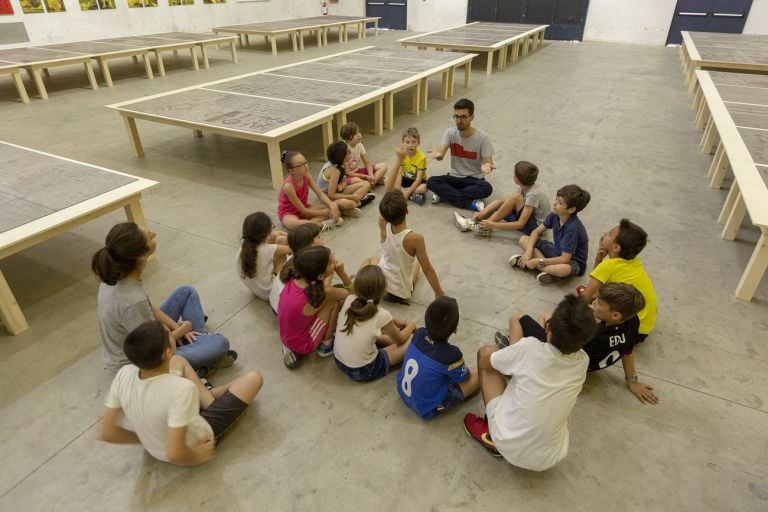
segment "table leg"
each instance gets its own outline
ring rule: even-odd
[[[709,109],[707,103],[703,100],[698,110],[697,115],[695,119],[695,129],[703,129],[709,118]]]
[[[108,61],[104,57],[100,56],[97,59],[105,84],[109,87],[113,87],[113,83],[109,69]]]
[[[374,134],[378,136],[382,135],[384,130],[383,127],[384,121],[383,108],[384,98],[383,96],[374,103]]]
[[[729,161],[724,149],[722,141],[718,146],[715,156],[709,170],[708,174],[711,178],[710,187],[718,189],[721,187],[725,174],[725,173],[729,166]]]
[[[123,116],[124,122],[134,149],[135,154],[139,157],[143,157],[144,153],[139,134],[136,125],[134,117]]]
[[[209,59],[208,54],[207,48],[204,44],[200,44],[200,48],[203,64],[204,69],[209,69],[210,67]]]
[[[338,129],[340,130],[343,125],[347,123],[347,113],[346,111],[342,111],[336,114],[336,120]]]
[[[203,137],[203,133],[202,130],[192,129],[194,137],[200,138]]]
[[[713,143],[713,139],[716,135],[716,129],[714,125],[714,119],[710,116],[700,142],[701,149],[703,154],[710,154]]]
[[[89,83],[92,89],[96,90],[99,88],[94,72],[91,61],[90,60],[83,63],[85,68]]]
[[[189,48],[191,56],[194,71],[199,71],[199,66],[195,48],[194,46],[193,46]]]
[[[695,73],[698,67],[698,64],[692,62],[689,72],[688,77],[688,92],[692,92],[695,87],[697,81]]]
[[[270,36],[270,40],[272,53],[273,55],[277,55],[276,37],[272,36]]]
[[[738,284],[735,292],[736,298],[747,301],[751,300],[763,276],[768,268],[768,229],[765,227],[761,227],[761,235],[744,272]]]
[[[48,100],[48,95],[39,69],[28,69],[29,74],[33,80],[37,89],[41,99]]]
[[[165,68],[164,65],[164,61],[161,52],[157,49],[154,50],[154,52],[156,57],[158,72],[159,76],[164,77],[166,76]]]
[[[301,30],[298,32],[299,50],[302,51],[304,50],[304,35]]]
[[[385,95],[385,112],[386,110],[385,119],[385,128],[390,129],[394,129],[394,93],[390,92]]]
[[[144,53],[143,56],[145,71],[146,75],[149,80],[152,80],[154,77],[150,60],[149,53]]]
[[[280,160],[280,145],[279,141],[274,140],[267,142],[273,190],[278,190],[281,188],[283,180],[282,162]]]
[[[124,207],[124,210],[128,221],[132,222],[140,226],[146,227],[146,222],[143,211],[140,201],[141,196],[139,195]]]
[[[12,78],[17,89],[20,98],[23,103],[30,103],[30,101],[25,87],[22,78],[19,72],[12,73]]]
[[[721,210],[718,219],[718,224],[725,224],[736,200],[740,193],[738,182],[734,181],[731,186]]]
[[[323,46],[323,30],[322,28],[318,28],[315,32],[316,32],[317,46],[319,47]]]
[[[449,85],[448,83],[448,97],[452,97],[454,95],[455,89],[455,84],[454,80],[455,76],[456,66],[452,66],[448,71],[449,75],[448,76]],[[426,106],[425,109],[426,111]]]
[[[494,51],[490,51],[488,52],[487,53],[487,65],[486,74],[489,75],[492,73],[493,63],[493,57]]]
[[[233,40],[231,41],[230,42],[230,47],[231,55],[233,63],[238,63],[237,53],[236,48],[235,41]]]
[[[246,47],[250,47],[250,39],[249,34],[245,33],[247,34],[243,34],[245,45]]]
[[[298,50],[298,46],[297,33],[293,32],[292,31],[289,35],[291,39],[292,45],[292,50],[295,52],[299,51]]]
[[[497,70],[501,71],[504,67],[505,60],[504,57],[507,51],[503,48],[499,50],[497,65]]]
[[[513,46],[512,53],[513,51],[512,63],[514,64],[518,62],[519,58],[520,47],[520,43],[519,40],[514,42],[512,46]]]
[[[365,23],[361,22],[357,24],[358,38],[359,39],[364,39],[365,37]]]
[[[42,72],[44,77],[49,78],[51,77],[50,72],[48,68],[42,68]]]
[[[692,105],[692,109],[697,112],[700,105],[700,103],[703,99],[703,93],[700,87],[697,87],[694,95],[694,99]]]
[[[464,65],[464,87],[465,89],[470,87],[471,77],[471,60]]]
[[[269,37],[265,35],[264,37],[263,35],[264,39],[264,43],[265,45],[269,45],[270,44]]]
[[[378,35],[378,21],[379,21],[378,19],[374,21],[374,34],[375,36]]]
[[[420,112],[421,83],[421,81],[419,81],[414,84],[412,94],[412,114],[418,116]]]
[[[746,213],[746,205],[740,192],[738,192],[734,201],[734,202],[723,229],[721,237],[726,240],[734,240],[740,228]]]
[[[428,107],[429,78],[430,77],[424,77],[420,82],[420,110],[426,112]],[[442,74],[443,85],[446,79],[445,72]],[[445,88],[442,84],[441,86],[441,92]]]
[[[440,94],[441,99],[445,100],[449,97],[448,92],[449,83],[448,70],[445,70],[442,74],[441,79],[442,77],[441,84],[441,96]]]
[[[332,144],[334,140],[333,123],[332,119],[330,119],[322,124],[322,133],[324,148],[327,148],[331,144]]]
[[[1,270],[0,273],[0,319],[10,334],[15,335],[27,330],[29,326]]]

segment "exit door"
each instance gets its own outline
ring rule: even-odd
[[[682,40],[681,31],[717,32],[724,33],[741,33],[753,0],[678,0],[666,44],[679,44]]]
[[[379,24],[379,28],[383,28],[397,30],[406,30],[407,24],[407,0],[366,0],[366,16],[371,16],[380,17]]]
[[[589,0],[468,0],[467,22],[480,21],[486,21],[508,23],[545,24],[549,26],[545,32],[545,39],[568,40],[582,40]]]

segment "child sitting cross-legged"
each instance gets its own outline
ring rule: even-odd
[[[330,144],[327,149],[326,154],[328,160],[322,167],[318,177],[317,183],[319,187],[338,207],[343,215],[351,217],[359,217],[362,213],[359,207],[365,206],[375,199],[375,195],[369,193],[371,186],[369,182],[345,175],[352,164],[351,153],[345,142],[340,141]]]
[[[350,168],[348,172],[348,176],[360,178],[370,183],[371,188],[382,183],[387,172],[387,163],[372,163],[362,143],[362,134],[357,124],[353,122],[348,122],[340,127],[340,136],[342,140],[346,142],[351,153],[351,157]]]
[[[306,223],[313,223],[319,226],[323,231],[333,229],[344,221],[340,216],[339,206],[328,197],[319,187],[310,174],[309,163],[303,155],[296,151],[282,151],[281,160],[288,174],[283,183],[278,194],[278,216],[283,226],[289,229],[295,226]],[[307,202],[309,189],[313,190],[321,204]]]
[[[459,309],[455,299],[444,296],[433,301],[428,307],[425,314],[425,327],[416,330],[406,352],[403,365],[397,376],[397,388],[400,396],[406,405],[424,419],[428,419],[455,406],[475,393],[479,386],[477,370],[466,367],[461,349],[447,341],[456,332],[459,321]]]
[[[585,208],[590,200],[590,193],[576,185],[566,185],[557,191],[551,212],[540,226],[535,228],[529,236],[522,236],[519,241],[519,245],[526,252],[513,255],[509,260],[510,266],[537,271],[537,280],[541,285],[553,283],[556,279],[583,275],[586,270],[586,261],[588,254],[588,238],[586,229],[576,214]],[[539,238],[545,229],[552,229],[554,243]]]
[[[216,445],[245,411],[262,386],[262,378],[257,372],[250,372],[227,384],[210,389],[205,387],[190,365],[183,357],[175,355],[176,342],[169,330],[158,320],[143,323],[129,333],[124,342],[123,349],[131,364],[122,367],[113,380],[105,402],[105,411],[99,427],[100,440],[121,444],[141,444],[156,459],[184,466],[201,464],[214,457]],[[129,430],[121,426],[123,413],[134,430]]]
[[[299,358],[316,351],[320,357],[330,357],[333,353],[333,340],[340,303],[351,293],[352,283],[344,269],[343,263],[333,258],[330,249],[322,246],[312,246],[302,250],[295,256],[293,268],[288,271],[288,279],[280,296],[278,307],[278,329],[283,348],[283,360],[286,367],[292,369],[298,366]],[[337,288],[326,284],[324,280],[335,272],[341,277],[344,288]]]
[[[257,297],[263,300],[268,300],[272,289],[275,275],[282,267],[291,251],[287,244],[286,233],[279,231],[274,231],[274,225],[268,215],[263,212],[255,212],[247,216],[243,222],[242,235],[242,244],[238,257],[237,268],[239,277],[245,286]],[[308,224],[314,227],[319,230],[315,224]]]
[[[426,181],[427,177],[426,155],[419,149],[420,135],[416,127],[410,127],[403,132],[401,145],[396,148],[396,157],[394,165],[394,172],[388,175],[388,181],[394,179],[394,184],[387,184],[387,190],[398,186],[405,197],[420,205],[424,203],[424,197],[427,191]]]
[[[594,335],[596,328],[594,317],[586,303],[574,295],[568,295],[555,309],[545,328],[547,342],[543,343],[535,337],[525,337],[521,329],[511,325],[509,346],[500,350],[494,346],[484,345],[478,351],[478,366],[480,387],[485,405],[485,417],[469,414],[464,417],[465,432],[479,443],[494,456],[502,456],[511,464],[529,470],[542,471],[553,467],[567,455],[569,444],[568,418],[584,383],[590,358],[581,349]]]
[[[599,289],[591,307],[597,326],[596,334],[583,348],[589,357],[588,372],[605,369],[621,360],[628,389],[643,403],[654,404],[658,403],[658,399],[651,386],[638,382],[633,351],[635,345],[642,340],[638,331],[640,323],[637,314],[646,305],[642,295],[633,285],[618,283],[609,283]],[[547,339],[545,327],[550,315],[541,315],[538,322],[526,315],[514,314],[510,320],[510,332],[522,332],[525,337],[532,336],[543,342]],[[509,345],[509,337],[501,332],[496,332],[496,344],[500,349]]]
[[[292,254],[288,256],[285,262],[280,268],[275,276],[269,296],[269,301],[273,311],[276,315],[278,308],[280,295],[286,283],[289,279],[289,272],[293,267],[295,255],[305,248],[312,246],[324,246],[324,241],[322,237],[320,228],[315,223],[304,223],[290,229],[287,236],[287,242]]]
[[[380,301],[386,292],[386,279],[380,267],[373,265],[363,266],[356,274],[354,281],[354,294],[348,296],[342,305],[334,343],[334,354],[337,367],[354,381],[363,382],[375,380],[384,376],[390,371],[391,367],[400,363],[408,347],[410,338],[415,328],[415,324],[394,319],[391,313],[379,306]]]
[[[520,161],[515,164],[513,192],[501,199],[492,201],[482,210],[469,218],[454,212],[454,223],[460,231],[473,231],[479,236],[490,237],[493,229],[522,231],[525,235],[530,235],[534,229],[543,222],[550,210],[547,197],[536,184],[539,172],[537,166],[527,161]]]

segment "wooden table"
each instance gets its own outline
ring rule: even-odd
[[[223,36],[215,34],[176,32],[166,32],[168,33],[149,34],[145,37],[161,38],[165,39],[194,41],[199,48],[202,56],[204,69],[209,69],[210,65],[209,61],[208,50],[208,46],[217,46],[225,44],[230,47],[231,58],[234,63],[238,62],[236,48],[237,36]]]
[[[0,74],[9,74],[14,82],[18,94],[20,99],[23,103],[29,103],[29,98],[27,92],[20,74],[20,69],[18,65],[8,62],[0,61]]]
[[[0,243],[0,259],[5,258],[114,210],[123,208],[129,220],[145,226],[145,221],[140,202],[141,192],[157,184],[156,182],[0,141]],[[4,276],[0,270],[0,319],[13,336],[27,330],[29,326]]]
[[[447,97],[453,93],[455,68],[464,66],[466,77],[475,54],[428,52],[384,51],[368,47],[168,92],[107,106],[118,111],[123,118],[136,155],[142,157],[144,153],[135,120],[140,119],[188,128],[199,138],[205,132],[216,133],[267,144],[273,188],[279,189],[283,180],[280,145],[282,141],[317,126],[322,126],[323,149],[334,140],[333,119],[343,125],[348,112],[374,103],[374,133],[381,134],[384,128],[393,128],[394,93],[409,88],[413,91],[412,107],[415,114],[427,108],[426,82],[431,77],[440,75],[443,81],[441,96]],[[370,67],[359,68],[352,62]]]
[[[683,40],[680,50],[680,54],[686,79],[689,86],[689,91],[694,91],[696,84],[696,71],[702,69],[720,69],[768,72],[768,35],[754,35],[696,32],[681,31]]]
[[[273,55],[277,55],[277,38],[281,36],[289,36],[292,43],[293,51],[299,51],[304,49],[304,33],[315,33],[318,47],[327,45],[327,38],[330,28],[338,28],[339,42],[347,41],[349,26],[355,26],[359,38],[365,38],[365,28],[368,23],[373,23],[376,35],[378,31],[378,17],[329,16],[314,17],[282,20],[217,27],[211,28],[214,33],[234,34],[239,38],[242,48],[250,45],[250,36],[259,36],[264,37],[265,43],[270,44]]]
[[[525,56],[531,51],[536,49],[543,43],[545,30],[549,25],[510,24],[504,23],[475,22],[467,24],[410,37],[398,40],[403,46],[421,49],[431,48],[441,50],[449,50],[473,52],[483,52],[487,54],[486,73],[491,74],[493,67],[494,53],[498,52],[497,66],[499,70],[504,69],[510,59],[513,64],[517,62],[519,56]]]
[[[43,80],[42,73],[50,68],[80,63],[84,65],[89,82],[92,89],[98,89],[98,87],[91,63],[91,56],[77,53],[33,47],[0,50],[0,61],[10,62],[26,70],[30,77],[35,83],[39,96],[43,99],[48,99],[47,91]]]
[[[703,151],[709,154],[717,141],[714,159],[709,170],[710,185],[714,188],[721,188],[726,171],[731,168],[734,179],[720,214],[719,221],[723,225],[722,239],[734,240],[748,211],[752,225],[757,226],[762,233],[734,294],[738,299],[750,301],[768,266],[768,76],[736,73],[711,72],[698,70],[695,74],[702,96],[702,106],[697,118],[705,118],[705,131],[701,144]]]

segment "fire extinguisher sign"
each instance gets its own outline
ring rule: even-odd
[[[328,15],[328,1],[326,0],[320,0],[320,2],[322,9],[322,14],[324,15]]]

